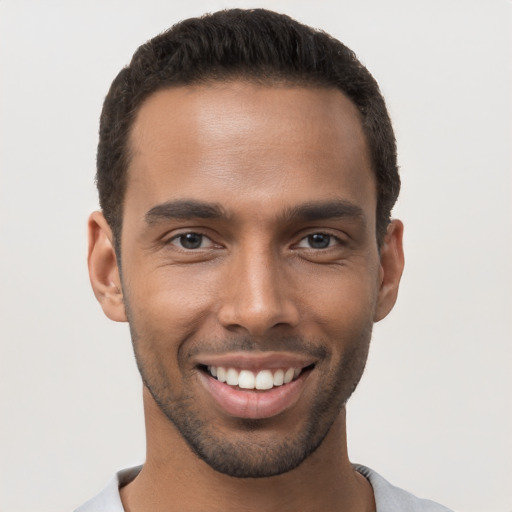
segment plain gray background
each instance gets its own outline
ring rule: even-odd
[[[127,325],[111,323],[104,317],[91,292],[86,269],[86,224],[88,213],[97,207],[94,179],[98,121],[102,101],[111,81],[139,44],[183,18],[226,7],[267,6],[330,32],[352,48],[377,78],[386,97],[396,129],[403,183],[402,197],[394,213],[405,221],[406,268],[399,300],[391,316],[376,327],[366,374],[348,407],[349,449],[352,460],[373,467],[396,485],[467,512],[503,512],[512,510],[512,301],[511,52],[511,0],[459,0],[419,2],[405,0],[317,1],[139,1],[48,1],[0,0],[0,482],[0,512],[14,512],[70,510],[100,490],[116,470],[144,460],[144,433],[140,383],[132,355]]]

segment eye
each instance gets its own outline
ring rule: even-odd
[[[304,248],[319,249],[325,249],[330,247],[340,242],[337,238],[331,235],[323,233],[314,233],[305,237],[299,242],[298,247]]]
[[[208,248],[213,247],[213,242],[207,237],[199,233],[191,232],[180,234],[170,239],[170,243],[182,249],[190,250]]]

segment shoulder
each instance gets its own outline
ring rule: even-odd
[[[372,486],[375,497],[377,512],[452,512],[451,510],[433,501],[419,498],[404,490],[394,486],[376,472],[365,466],[354,463],[353,467],[361,474],[366,477]]]
[[[141,470],[142,466],[137,466],[131,468],[125,469],[118,472],[116,474],[101,492],[76,509],[74,512],[125,512],[120,497],[119,489],[133,480]]]

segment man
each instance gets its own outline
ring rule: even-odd
[[[121,471],[107,488],[78,511],[204,510],[439,511],[448,509],[393,487],[369,468],[351,464],[347,456],[345,405],[363,373],[373,326],[393,308],[403,267],[402,223],[389,217],[399,191],[395,141],[389,117],[376,82],[351,51],[331,37],[273,12],[232,10],[185,21],[140,47],[129,64],[115,79],[105,101],[101,119],[97,179],[102,211],[92,213],[89,222],[89,271],[94,292],[109,319],[129,322],[136,359],[143,381],[148,455],[144,466]]]

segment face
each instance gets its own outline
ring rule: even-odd
[[[131,136],[133,155],[129,168],[121,241],[123,302],[114,307],[107,300],[102,303],[110,317],[129,320],[137,363],[149,395],[193,450],[214,469],[238,477],[272,476],[297,467],[320,445],[362,376],[374,321],[386,315],[394,303],[400,271],[400,229],[392,226],[379,255],[375,233],[376,187],[358,111],[338,90],[270,87],[234,82],[204,86],[175,88],[155,93],[141,106]]]

